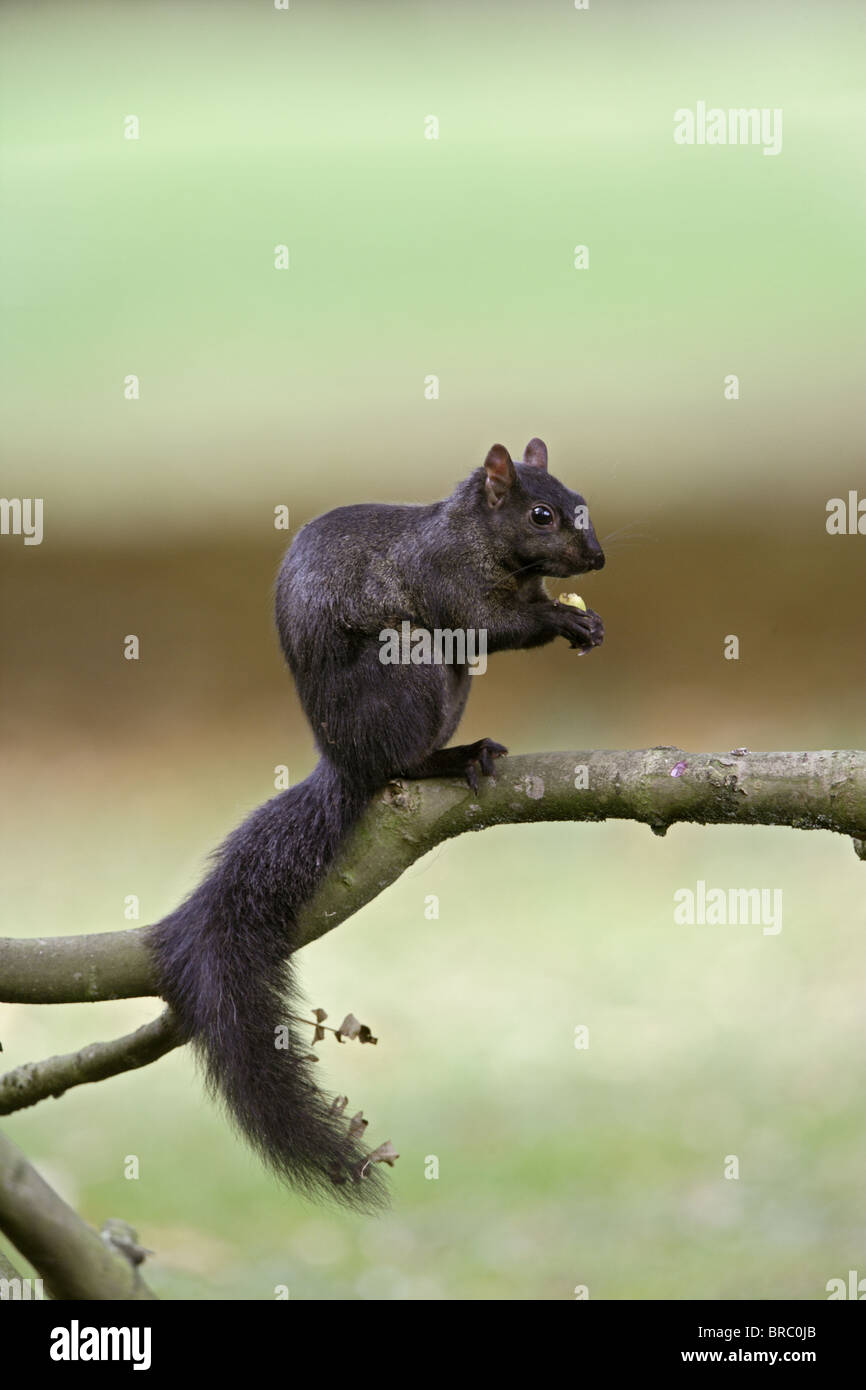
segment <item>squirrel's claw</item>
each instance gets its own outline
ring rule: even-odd
[[[481,739],[467,749],[468,755],[465,771],[466,780],[473,793],[478,791],[478,769],[484,776],[495,777],[495,759],[507,754],[507,748],[490,739]]]

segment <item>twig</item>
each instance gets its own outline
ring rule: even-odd
[[[172,1012],[166,1009],[159,1017],[127,1035],[110,1041],[93,1043],[74,1053],[54,1056],[44,1060],[23,1065],[0,1077],[0,1116],[31,1106],[50,1096],[58,1098],[74,1086],[101,1080],[152,1063],[183,1042]]]

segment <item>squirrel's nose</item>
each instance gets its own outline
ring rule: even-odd
[[[605,557],[602,549],[599,546],[590,556],[590,569],[599,570],[605,566]]]

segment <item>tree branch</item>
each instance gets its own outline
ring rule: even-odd
[[[146,929],[140,929],[65,937],[17,939],[0,939],[0,1003],[59,1003],[99,1001],[155,994],[152,965],[146,944]]]
[[[56,1056],[38,1062],[26,1064],[0,1077],[0,1116],[31,1106],[50,1096],[58,1098],[71,1088],[86,1083],[95,1082],[154,1062],[183,1041],[171,1011],[166,1009],[161,1015],[132,1033],[111,1041],[93,1043],[74,1053]]]
[[[0,1279],[13,1280],[20,1280],[22,1277],[20,1273],[4,1254],[0,1249]]]
[[[629,752],[577,752],[514,757],[499,764],[499,778],[473,794],[458,780],[394,781],[374,798],[322,885],[298,918],[302,945],[332,930],[399,877],[414,861],[445,840],[471,830],[534,821],[629,819],[647,824],[658,835],[676,823],[769,825],[828,830],[850,836],[861,859],[866,855],[866,753],[855,751],[783,753],[688,754],[673,747]],[[0,1134],[0,1227],[59,1299],[152,1299],[133,1259],[86,1224],[40,1177],[19,1152]],[[57,1004],[149,995],[158,991],[144,928],[84,937],[0,941],[0,1001]],[[79,1085],[147,1064],[179,1044],[181,1037],[169,1010],[128,1036],[16,1069],[0,1081],[0,1114],[11,1112]],[[0,1276],[17,1277],[13,1267],[0,1255]]]
[[[866,751],[841,751],[692,754],[670,747],[645,750],[562,752],[505,758],[498,766],[498,779],[472,793],[458,779],[392,782],[374,798],[316,895],[299,916],[302,945],[333,929],[396,880],[413,862],[441,842],[465,832],[508,823],[624,819],[642,822],[661,835],[674,823],[769,825],[838,832],[862,844],[866,837]],[[147,927],[117,933],[39,940],[0,940],[0,1001],[38,1003],[79,1002],[156,994],[155,972],[147,944]],[[578,785],[580,768],[586,768],[586,787]],[[685,764],[681,776],[670,775],[679,763]]]
[[[144,1283],[135,1264],[112,1242],[104,1239],[77,1215],[41,1177],[16,1147],[0,1133],[0,1227],[19,1252],[34,1266],[55,1299],[114,1300],[153,1300],[155,1296]]]

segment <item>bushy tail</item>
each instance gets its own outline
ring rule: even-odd
[[[149,939],[156,956],[163,995],[201,1055],[210,1089],[221,1094],[236,1124],[276,1173],[313,1196],[324,1191],[351,1204],[369,1206],[382,1199],[383,1185],[372,1164],[359,1179],[366,1154],[356,1139],[349,1136],[347,1120],[332,1112],[330,1103],[313,1082],[310,1042],[299,1036],[287,1016],[292,1010],[293,972],[290,956],[296,942],[296,916],[301,905],[310,898],[367,799],[349,790],[332,764],[323,758],[308,779],[256,809],[217,852],[212,873],[176,911],[151,928]]]

